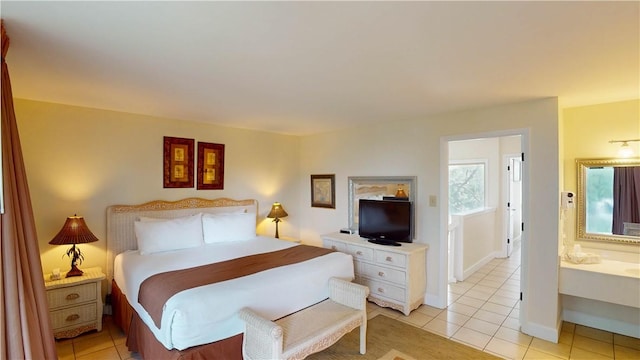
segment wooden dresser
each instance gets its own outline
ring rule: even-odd
[[[83,269],[84,275],[66,278],[64,272],[60,280],[49,280],[49,274],[45,278],[45,286],[54,335],[55,339],[74,337],[82,333],[93,330],[102,331],[102,318],[103,308],[101,290],[102,286],[101,281],[106,278],[100,267]]]
[[[370,293],[368,300],[384,307],[389,307],[400,311],[407,315],[423,303],[426,289],[426,251],[429,245],[417,243],[402,243],[402,246],[387,246],[370,243],[357,235],[337,233],[322,235],[323,247],[332,249],[352,255],[354,259],[355,277],[355,282],[369,287]]]

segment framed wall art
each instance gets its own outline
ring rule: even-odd
[[[194,139],[190,139],[171,137],[165,136],[163,146],[163,188],[192,188],[194,185]]]
[[[212,143],[198,142],[198,154],[197,167],[198,171],[197,180],[197,189],[202,190],[219,190],[224,188],[224,157],[225,145]]]
[[[314,207],[331,208],[335,209],[335,174],[329,175],[311,175],[311,206]]]

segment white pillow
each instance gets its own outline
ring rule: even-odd
[[[202,224],[205,243],[211,243],[237,241],[248,240],[256,237],[256,216],[252,213],[238,213],[236,214],[203,214],[202,219]]]
[[[197,247],[203,245],[202,216],[198,213],[197,215],[167,220],[145,221],[134,221],[134,227],[139,251],[141,255],[145,255],[158,252],[183,249]]]

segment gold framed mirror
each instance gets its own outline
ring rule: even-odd
[[[618,215],[629,210],[620,210],[621,200],[614,201],[614,181],[619,189],[616,193],[618,199],[631,199],[633,195],[624,193],[625,187],[616,181],[624,174],[632,180],[635,173],[635,184],[640,184],[640,157],[630,159],[577,159],[577,217],[577,240],[602,241],[635,244],[640,245],[640,220],[629,220],[628,215]],[[627,209],[631,206],[631,212],[640,213],[639,205],[636,201],[633,205],[621,205]]]

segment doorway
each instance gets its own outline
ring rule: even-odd
[[[471,277],[474,269],[484,269],[493,259],[514,257],[510,262],[519,265],[524,254],[520,243],[527,240],[521,226],[525,219],[522,210],[528,198],[522,194],[525,189],[527,173],[521,156],[527,140],[526,129],[484,134],[480,134],[443,138],[441,142],[442,157],[441,172],[441,193],[442,203],[441,216],[443,233],[440,252],[441,264],[443,271],[440,276],[440,288],[444,290],[442,302],[445,306],[452,305],[455,294],[450,293],[449,280],[458,281]],[[495,212],[490,224],[483,225],[493,232],[494,240],[484,247],[485,254],[479,259],[462,264],[465,254],[464,237],[452,240],[451,236],[453,228],[449,208],[449,165],[453,160],[460,161],[460,154],[449,147],[453,143],[469,145],[488,146],[491,155],[484,156],[480,150],[472,152],[476,162],[487,157],[487,177],[485,213]],[[526,279],[527,269],[517,270],[518,280]],[[470,229],[465,232],[467,237],[475,237],[478,232]],[[520,280],[516,289],[510,290],[519,294]],[[471,249],[471,253],[476,255],[476,249]],[[519,310],[523,311],[521,300]],[[453,236],[461,236],[459,231]]]

